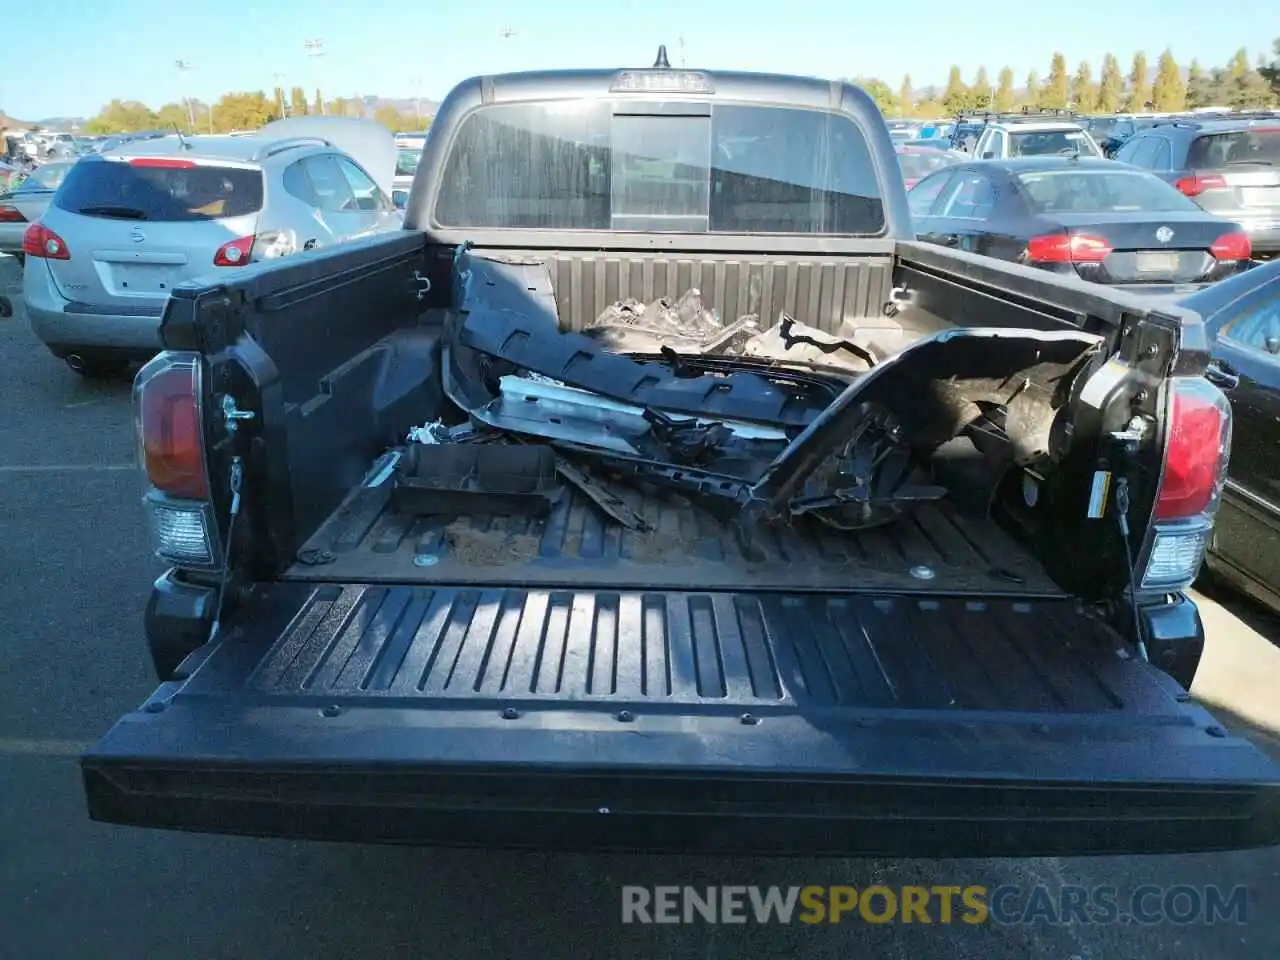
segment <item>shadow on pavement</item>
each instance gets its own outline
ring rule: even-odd
[[[1280,647],[1280,616],[1234,588],[1219,578],[1206,573],[1195,582],[1195,590],[1221,606],[1251,629],[1271,642],[1275,646]]]

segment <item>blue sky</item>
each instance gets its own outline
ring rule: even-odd
[[[458,79],[479,73],[564,66],[595,67],[650,64],[659,43],[666,43],[677,66],[682,35],[688,65],[837,76],[862,74],[882,77],[895,89],[906,71],[918,87],[944,83],[950,63],[959,64],[968,81],[978,66],[1013,66],[1019,85],[1032,67],[1044,74],[1055,49],[1064,52],[1072,69],[1083,58],[1096,62],[1110,49],[1126,63],[1140,49],[1153,58],[1168,45],[1181,62],[1221,63],[1243,44],[1253,58],[1280,35],[1280,0],[1231,0],[1209,16],[1205,0],[1082,0],[1036,3],[987,0],[534,0],[250,0],[240,3],[212,0],[32,0],[7,4],[0,24],[20,54],[0,76],[0,109],[24,119],[93,114],[111,97],[142,100],[155,107],[182,97],[184,81],[173,61],[190,61],[185,84],[191,96],[207,99],[231,89],[270,89],[283,74],[283,85],[321,86],[327,96],[367,94],[440,98]],[[324,38],[326,55],[309,60],[302,46],[307,37]]]

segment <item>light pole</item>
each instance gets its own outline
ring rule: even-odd
[[[321,57],[325,54],[325,41],[321,38],[308,38],[303,41],[304,49],[308,57],[315,59]],[[317,81],[317,91],[321,93],[320,99],[321,113],[327,115],[327,109],[324,96],[320,88],[320,84]],[[318,80],[319,69],[317,64],[315,71]]]
[[[191,65],[190,61],[179,59],[174,61],[176,67],[179,71],[182,78],[182,84],[183,96],[188,110],[189,128],[193,134],[195,131],[195,124],[193,106],[190,98],[187,94],[185,74],[191,69]]]

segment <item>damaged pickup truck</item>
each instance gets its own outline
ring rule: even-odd
[[[172,567],[155,584],[145,623],[160,688],[81,759],[91,817],[117,823],[235,834],[434,844],[771,853],[1010,855],[1196,851],[1280,842],[1280,769],[1189,699],[1204,632],[1190,597],[1230,456],[1230,406],[1201,375],[1209,356],[1198,316],[1074,280],[915,242],[890,136],[872,101],[856,86],[801,78],[651,69],[492,76],[462,82],[442,104],[417,173],[403,233],[242,267],[173,291],[161,326],[165,348],[134,383],[146,503],[158,552]]]

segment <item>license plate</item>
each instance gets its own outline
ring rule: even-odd
[[[1179,264],[1179,255],[1175,253],[1137,253],[1136,258],[1136,270],[1141,273],[1169,273],[1177,271]]]
[[[119,292],[123,294],[167,294],[174,284],[177,271],[173,266],[165,264],[113,264],[112,277]]]
[[[1280,205],[1280,189],[1272,187],[1247,187],[1240,190],[1242,204],[1249,206],[1265,206]]]

